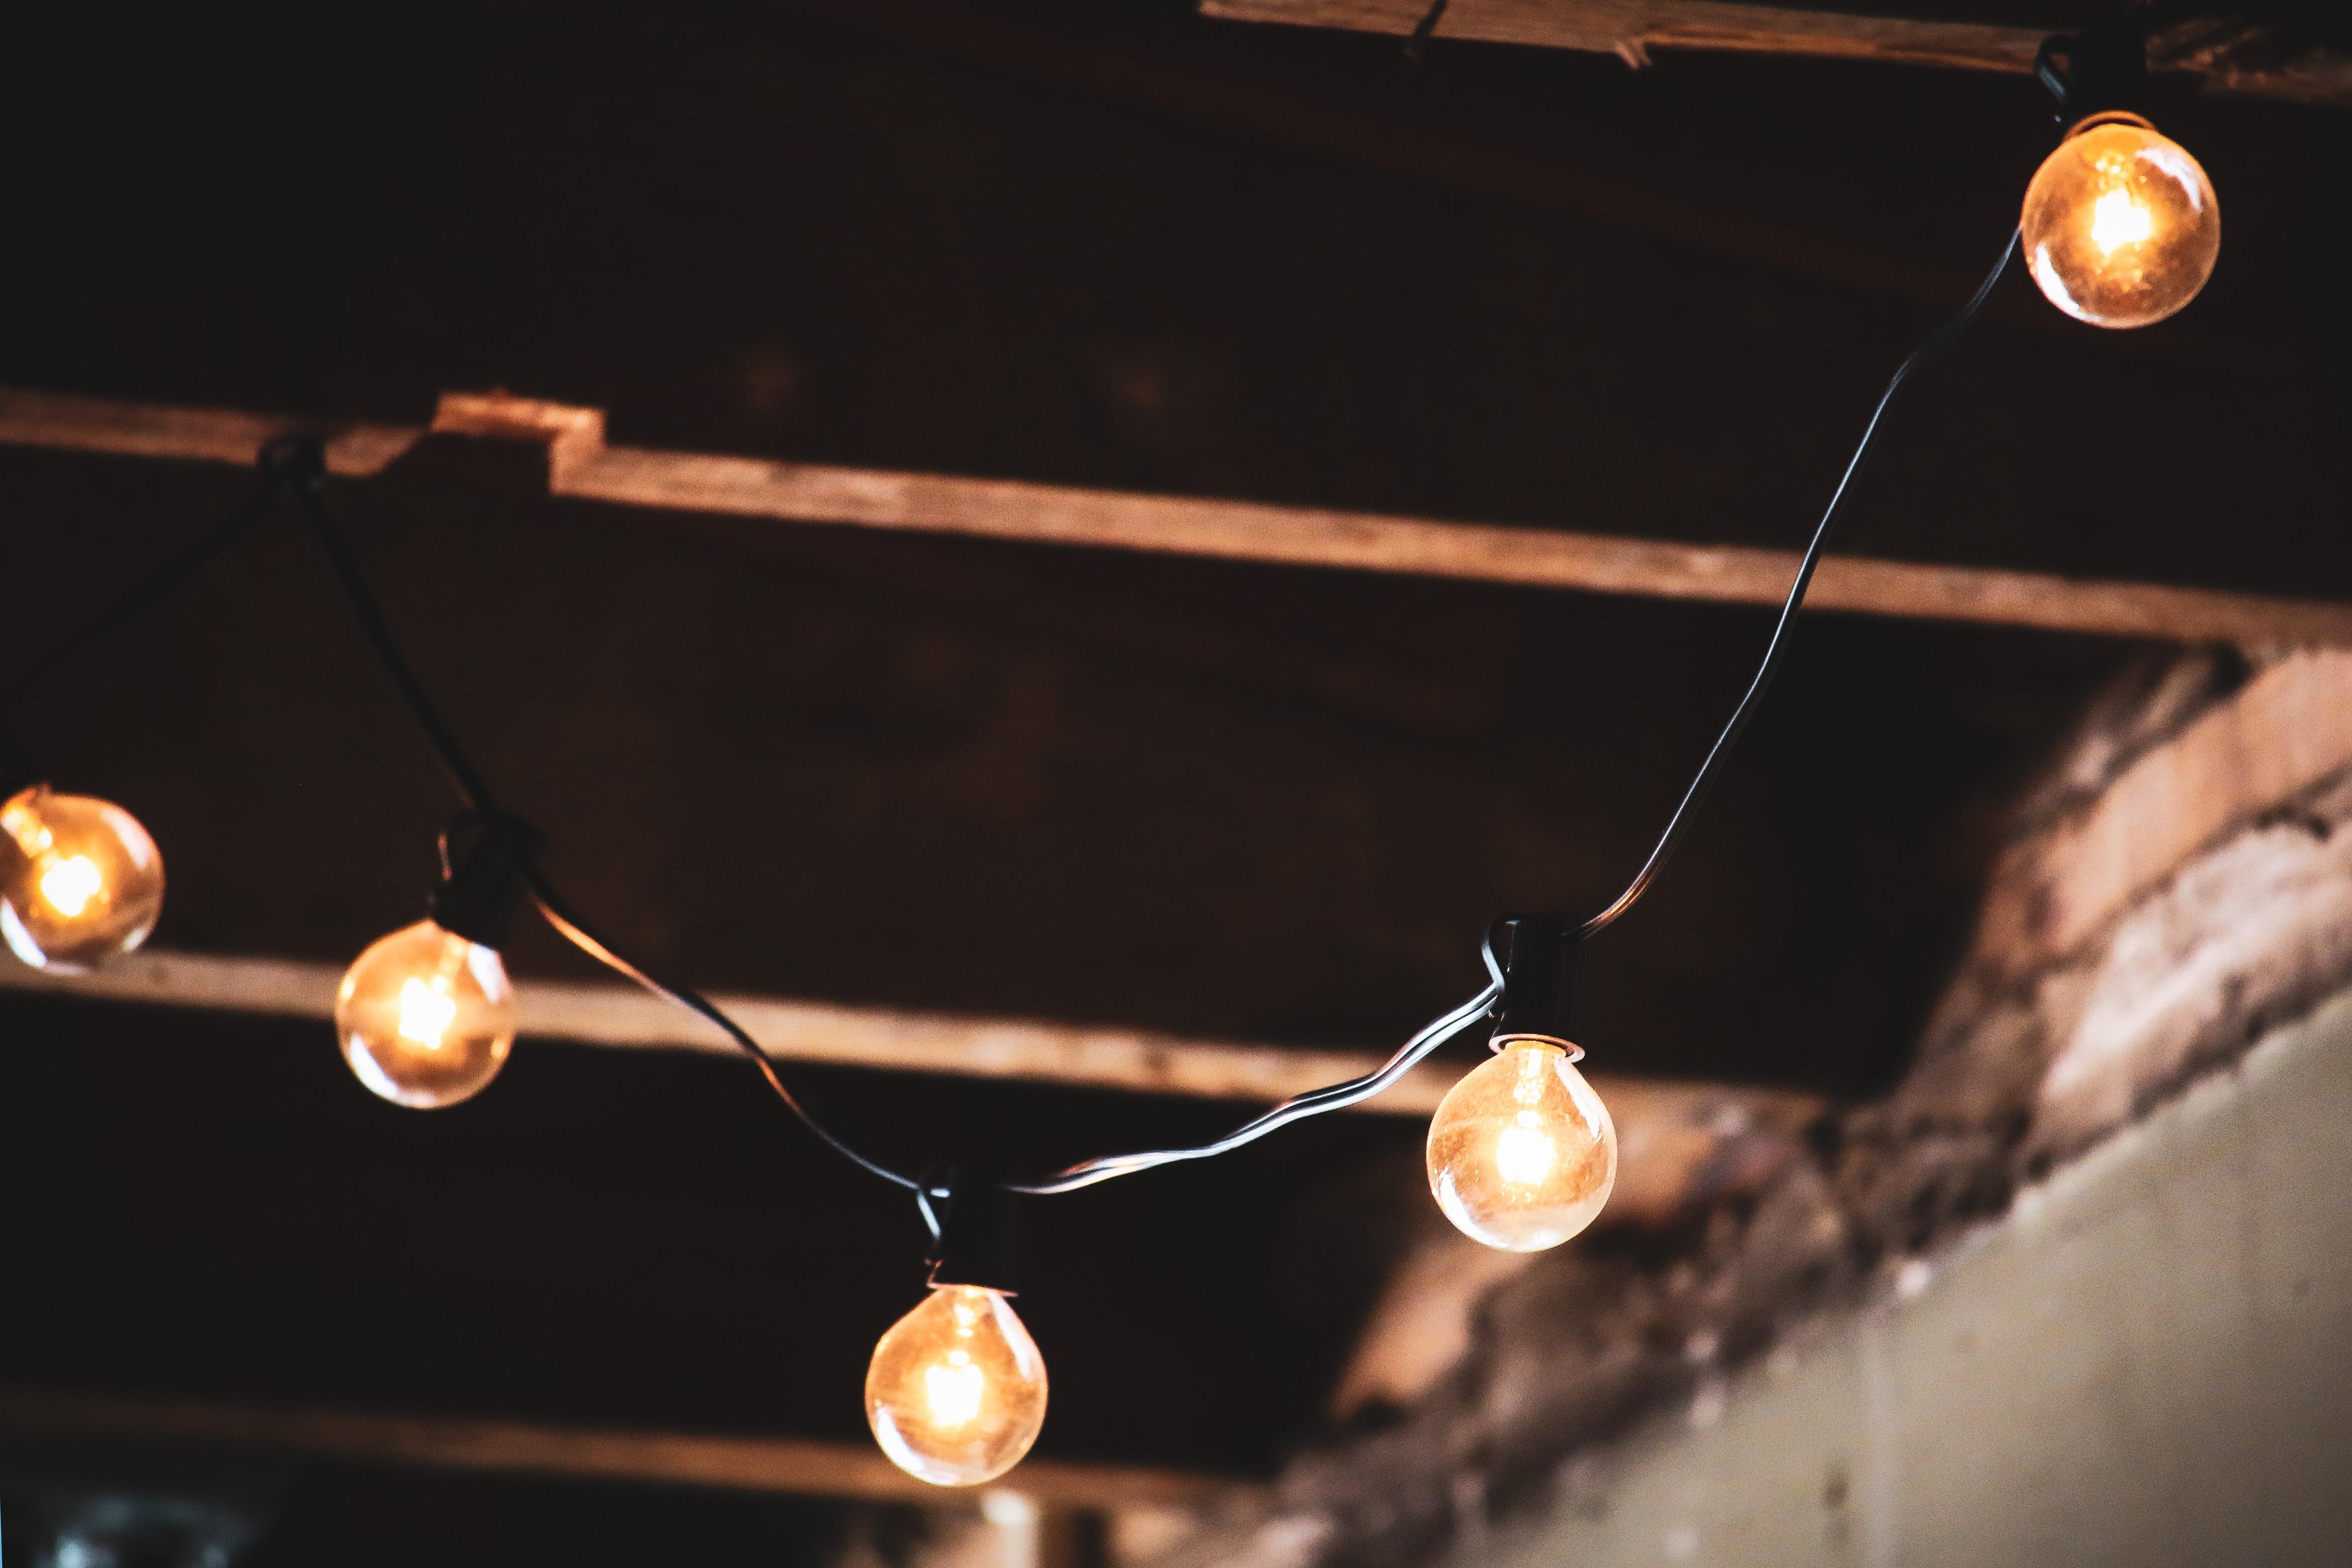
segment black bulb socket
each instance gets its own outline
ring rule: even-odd
[[[1017,1212],[1014,1194],[987,1173],[967,1170],[950,1170],[943,1181],[948,1192],[943,1209],[936,1196],[928,1199],[940,1224],[939,1234],[929,1257],[931,1286],[971,1286],[1009,1295],[1016,1292],[1014,1259]]]
[[[528,874],[532,860],[543,847],[543,836],[517,818],[488,813],[466,813],[453,819],[442,837],[443,876],[428,900],[428,917],[444,930],[486,948],[500,951],[506,945],[515,918],[528,892]]]
[[[1538,1039],[1574,1048],[1576,984],[1582,922],[1574,917],[1558,914],[1513,914],[1498,918],[1489,937],[1499,948],[1507,938],[1507,953],[1504,961],[1504,987],[1491,1042],[1497,1047],[1511,1039]]]
[[[314,488],[323,483],[328,472],[324,438],[317,433],[303,431],[278,436],[263,444],[257,457],[257,467],[268,480],[286,489]]]
[[[2139,27],[2128,20],[2117,19],[2098,24],[2078,34],[2053,37],[2042,42],[2035,60],[2035,73],[2056,100],[2056,117],[2061,125],[2071,126],[2092,115],[2119,111],[2145,115],[2150,85],[2144,36]]]

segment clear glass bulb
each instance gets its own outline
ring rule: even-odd
[[[159,850],[140,823],[121,807],[96,798],[55,794],[45,784],[26,789],[0,805],[0,932],[16,956],[33,967],[79,973],[139,947],[154,928],[164,895],[164,869]]]
[[[2021,237],[2029,268],[2046,298],[2067,314],[2099,327],[2133,328],[2158,322],[2181,310],[2200,290],[2215,268],[2221,235],[2217,196],[2203,169],[2189,153],[2133,114],[2105,114],[2084,120],[2044,161],[2028,187],[2021,217]]]
[[[496,1076],[509,1057],[515,1032],[515,1004],[499,953],[425,921],[385,937],[367,948],[346,973],[339,990],[334,1015],[341,1047],[351,1068],[367,1088],[385,1099],[410,1108],[429,1109],[453,1105],[476,1094]]]
[[[884,1334],[876,1348],[865,1385],[869,1424],[881,1448],[896,1466],[919,1479],[944,1487],[986,1482],[1008,1471],[1028,1452],[1043,1426],[1047,1400],[1046,1369],[1034,1342],[1003,1293],[973,1286],[942,1285]]]
[[[1452,1223],[1471,1238],[1502,1250],[1526,1253],[1558,1246],[1587,1228],[1607,1202],[1616,1174],[1617,1138],[1609,1111],[1561,1047],[1549,1043],[1522,1040],[1511,1042],[1460,1081],[1445,1095],[1432,1121],[1425,1151],[1433,1195]]]

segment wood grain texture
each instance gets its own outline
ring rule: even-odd
[[[603,411],[493,394],[444,394],[431,434],[538,442],[547,449],[551,494],[619,506],[1454,579],[1662,598],[1768,605],[1782,601],[1799,562],[1793,551],[1670,542],[1558,529],[1510,527],[1208,498],[1176,497],[604,445]],[[2011,626],[2168,641],[2352,646],[2352,605],[2195,588],[1827,555],[1807,599],[1808,610]],[[352,478],[381,472],[428,433],[392,425],[327,426],[287,416],[179,408],[0,388],[0,444],[155,458],[249,464],[263,440],[301,427],[328,434],[331,467]]]
[[[375,475],[407,452],[425,433],[418,428],[359,422],[338,423],[232,410],[187,408],[0,386],[0,443],[100,454],[251,465],[268,440],[304,430],[324,436],[329,470],[347,478]]]
[[[148,1449],[194,1447],[353,1463],[644,1482],[866,1500],[939,1503],[942,1492],[901,1472],[871,1445],[800,1439],[574,1426],[436,1415],[380,1414],[276,1404],[131,1396],[80,1391],[0,1387],[0,1436],[21,1441],[126,1444]],[[999,1486],[1045,1504],[1081,1508],[1199,1507],[1245,1498],[1255,1489],[1244,1481],[1168,1469],[1035,1458],[1026,1461]]]
[[[776,1058],[866,1069],[1023,1080],[1129,1092],[1265,1103],[1362,1075],[1379,1065],[1380,1055],[1200,1040],[1141,1031],[1018,1019],[849,1007],[775,997],[723,995],[714,997]],[[0,959],[0,988],[110,1001],[330,1020],[341,967],[276,958],[224,957],[150,951],[130,955],[91,974],[61,977]],[[1688,1164],[1693,1132],[1705,1142],[1759,1130],[1797,1131],[1822,1113],[1823,1102],[1807,1094],[1601,1075],[1593,1079],[1611,1104],[1629,1154],[1654,1144],[1678,1170]],[[732,1056],[737,1048],[707,1022],[630,985],[565,984],[520,979],[516,986],[524,1037],[626,1048],[678,1049]],[[1426,1116],[1465,1069],[1458,1066],[1426,1064],[1358,1110],[1373,1113]]]
[[[1713,0],[1451,0],[1434,31],[1438,37],[1613,53],[1640,67],[1654,48],[1775,54],[2016,73],[2031,72],[2041,41],[2060,26],[2027,27],[1925,18],[1870,16]],[[2267,26],[2236,18],[2212,16],[2158,30],[2148,40],[2151,68],[2200,76],[2208,92],[2324,104],[2352,104],[2352,55],[2321,46],[2295,45]],[[1409,36],[1429,9],[1423,0],[1200,0],[1201,14],[1218,18]]]
[[[1519,528],[1231,500],[1145,495],[1005,480],[965,479],[617,447],[587,453],[576,444],[550,457],[554,493],[614,504],[1382,573],[1677,599],[1776,606],[1784,599],[1800,562],[1795,552],[1658,542],[1557,529]],[[2165,585],[1828,555],[1806,599],[1810,610],[1990,624],[2163,640],[2352,645],[2352,605]]]

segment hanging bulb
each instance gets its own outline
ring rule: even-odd
[[[2026,194],[2020,227],[2029,269],[2046,298],[2067,314],[2101,328],[2135,328],[2162,321],[2189,304],[2215,268],[2221,235],[2217,196],[2203,170],[2189,153],[2135,113],[2109,112],[2089,116],[2077,124],[2039,168]]]
[[[1587,1228],[1607,1202],[1616,1175],[1617,1139],[1609,1112],[1559,1044],[1515,1038],[1450,1089],[1433,1118],[1425,1152],[1432,1191],[1446,1216],[1465,1234],[1486,1246],[1516,1253],[1556,1247]]]
[[[969,1486],[991,1480],[1010,1469],[1027,1453],[1044,1425],[1048,1384],[1042,1356],[1003,1292],[971,1285],[938,1285],[927,1299],[886,1332],[877,1345],[865,1386],[870,1426],[882,1450],[902,1471],[937,1486]]]
[[[161,853],[140,823],[122,808],[97,798],[54,794],[46,784],[34,784],[0,804],[0,932],[17,957],[31,966],[64,973],[82,973],[140,946],[155,927],[165,889]]]
[[[467,940],[427,920],[385,937],[367,948],[346,973],[339,990],[334,1016],[343,1054],[355,1075],[375,1094],[404,1106],[428,1110],[455,1104],[475,1095],[497,1075],[509,1055],[515,1034],[515,1004],[502,961],[495,949]]]

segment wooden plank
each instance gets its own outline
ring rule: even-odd
[[[377,474],[411,448],[425,433],[418,428],[357,422],[328,423],[296,416],[160,405],[72,395],[0,387],[0,443],[112,455],[251,465],[268,442],[286,434],[314,430],[325,437],[329,470],[349,478]]]
[[[869,1444],[569,1426],[436,1415],[380,1414],[289,1405],[137,1396],[73,1390],[0,1387],[0,1437],[18,1443],[115,1444],[147,1448],[203,1447],[300,1459],[677,1485],[862,1500],[940,1503],[956,1496],[902,1473]],[[1213,1506],[1244,1500],[1256,1489],[1244,1480],[1162,1468],[1031,1458],[997,1487],[1046,1505],[1097,1509]]]
[[[1140,1031],[1016,1019],[851,1007],[767,996],[715,996],[776,1058],[866,1069],[1013,1079],[1135,1093],[1268,1103],[1360,1075],[1379,1065],[1380,1055],[1211,1041]],[[330,1020],[341,967],[276,958],[226,957],[150,951],[120,959],[92,974],[63,977],[0,959],[0,988],[101,1000]],[[1808,1095],[1702,1083],[1675,1083],[1601,1073],[1593,1081],[1612,1104],[1626,1148],[1652,1142],[1679,1168],[1687,1163],[1694,1130],[1709,1139],[1764,1129],[1799,1131],[1822,1113],[1823,1102]],[[528,1037],[627,1048],[678,1049],[732,1056],[737,1048],[703,1020],[626,984],[524,981],[516,983],[522,1034]],[[1465,1068],[1430,1062],[1356,1110],[1373,1113],[1426,1116]]]
[[[1990,70],[2030,70],[2041,40],[2053,30],[1790,9],[1717,0],[1450,0],[1433,33],[1438,37],[1559,47],[1624,56],[1655,47],[1820,56]],[[1406,36],[1412,33],[1430,8],[1425,0],[1201,0],[1201,14],[1219,19],[1267,22]]]
[[[1766,605],[1780,603],[1797,567],[1795,552],[1750,547],[1695,545],[1548,528],[1519,528],[1204,498],[1173,497],[604,445],[603,412],[496,394],[445,395],[433,427],[438,434],[530,440],[547,447],[551,494],[612,505],[1444,578],[1664,598]],[[1824,559],[1806,605],[1811,610],[2015,626],[2104,636],[2285,646],[2352,644],[2352,605],[2331,602],[1831,554]],[[248,463],[262,440],[304,424],[289,417],[166,407],[0,389],[0,443],[147,458]],[[409,449],[425,433],[395,426],[348,426],[331,449],[341,473],[372,474]]]
[[[1110,491],[1010,480],[968,479],[590,445],[576,428],[551,454],[551,489],[558,495],[639,507],[1425,576],[1667,598],[1771,605],[1784,599],[1800,559],[1794,552],[1748,547],[1689,545],[1570,531],[1451,522],[1343,510]],[[2352,644],[2352,605],[2155,584],[1828,555],[1808,595],[1808,609],[2004,625],[2168,640]],[[470,407],[462,428],[488,434],[485,409]]]
[[[1484,525],[1250,502],[1132,494],[1006,480],[975,479],[614,447],[572,460],[555,493],[614,504],[1323,567],[1677,599],[1769,605],[1784,599],[1799,562],[1794,552],[1748,547],[1689,545],[1569,531]],[[2352,644],[2352,605],[2181,587],[1828,555],[1807,598],[1808,609],[2004,625],[2168,640]]]
[[[1714,0],[1450,0],[1433,32],[1436,37],[1613,53],[1640,67],[1653,49],[1688,49],[1810,57],[2012,73],[2031,72],[2041,41],[2064,26],[2029,27],[1926,18],[1862,15]],[[2200,76],[2209,92],[2336,105],[2352,104],[2352,54],[2324,46],[2296,45],[2273,27],[2235,18],[2209,16],[2159,29],[2148,39],[2151,68]],[[1407,36],[1430,10],[1428,0],[1199,0],[1202,14],[1212,17]]]

